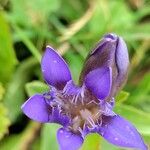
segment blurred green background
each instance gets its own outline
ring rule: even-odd
[[[44,83],[40,68],[40,59],[47,43],[57,49],[59,53],[63,56],[70,66],[74,80],[77,82],[84,60],[89,51],[93,46],[105,33],[112,32],[116,33],[124,38],[127,43],[129,51],[131,64],[130,69],[129,78],[123,92],[122,90],[117,97],[115,111],[120,114],[133,123],[145,139],[146,143],[150,145],[150,0],[0,0],[0,150],[58,150],[58,146],[55,135],[59,125],[51,124],[46,124],[42,125],[28,119],[22,112],[20,108],[21,104],[30,96],[34,94],[46,91],[47,87]],[[81,150],[123,150],[104,141],[101,137],[96,134],[92,134],[87,137]]]

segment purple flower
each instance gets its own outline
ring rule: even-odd
[[[44,123],[57,123],[62,125],[62,128],[59,129],[57,133],[57,139],[61,150],[77,150],[81,147],[83,142],[86,135],[90,133],[98,133],[103,137],[109,142],[115,145],[123,147],[135,148],[143,150],[147,150],[147,147],[144,143],[140,135],[133,125],[129,122],[113,112],[114,101],[115,103],[114,97],[118,91],[122,88],[127,78],[128,70],[129,63],[128,52],[126,45],[122,38],[114,34],[106,34],[102,39],[90,53],[85,62],[80,78],[79,85],[75,85],[72,79],[70,71],[66,63],[61,56],[59,56],[53,48],[49,46],[47,47],[41,63],[42,72],[45,80],[50,87],[50,92],[43,94],[37,94],[28,99],[22,106],[23,112],[30,118],[36,121]]]

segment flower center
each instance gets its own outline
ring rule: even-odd
[[[87,90],[84,86],[82,87],[78,87],[74,85],[71,84],[73,83],[69,83],[64,89],[63,91],[56,91],[55,96],[55,102],[58,104],[54,104],[61,108],[61,113],[70,117],[72,121],[71,127],[69,128],[75,132],[76,132],[80,129],[83,129],[84,125],[86,125],[91,128],[95,127],[96,125],[100,124],[101,118],[100,120],[101,116],[102,112],[101,112],[99,100],[94,96],[93,96],[91,92]]]

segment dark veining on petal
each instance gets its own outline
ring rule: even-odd
[[[83,68],[81,72],[79,83],[81,86],[84,82],[85,76],[91,71],[98,68],[105,67],[111,67],[112,69],[112,83],[111,92],[109,96],[106,101],[107,101],[111,100],[112,96],[113,98],[123,86],[127,79],[128,71],[127,69],[123,71],[122,72],[124,66],[118,66],[118,59],[121,54],[117,54],[119,53],[117,52],[121,53],[122,51],[127,54],[128,53],[126,47],[127,46],[122,44],[125,44],[124,41],[120,41],[121,38],[114,34],[108,34],[104,36],[102,40],[100,40],[96,46],[92,50],[87,57]],[[119,49],[118,46],[119,41],[123,46],[125,46],[121,48],[123,49]],[[129,65],[129,61],[127,57],[126,60],[127,65]],[[119,61],[121,61],[120,59]]]

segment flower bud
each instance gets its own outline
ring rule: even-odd
[[[115,96],[115,95],[123,86],[126,81],[128,73],[129,61],[128,51],[127,48],[126,44],[122,38],[114,34],[107,34],[101,39],[95,47],[89,54],[86,60],[82,71],[80,77],[80,85],[82,85],[84,81],[85,76],[91,71],[102,67],[111,67],[112,69],[112,85],[110,94],[109,98]]]

